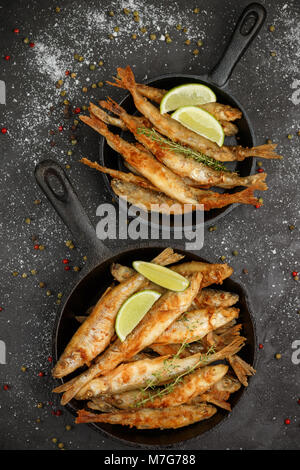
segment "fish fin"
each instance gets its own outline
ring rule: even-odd
[[[267,173],[258,173],[260,174],[250,176],[249,179],[251,179],[251,186],[257,190],[261,190],[263,191],[268,189],[268,187],[265,181],[267,176]]]
[[[247,376],[251,376],[255,374],[255,369],[250,365],[235,354],[235,355],[227,357],[231,366],[239,380],[244,386],[248,386]]]
[[[247,148],[243,149],[242,147],[238,147],[236,150],[237,152],[238,160],[244,160],[244,158],[249,157],[257,157],[269,159],[280,159],[284,158],[282,156],[275,153],[275,150],[277,146],[277,144],[263,144],[265,145],[255,146],[257,147]]]
[[[125,68],[117,68],[118,75],[120,76],[121,82],[124,88],[128,89],[129,90],[134,89],[136,88],[136,84],[134,75],[129,65],[124,69]]]

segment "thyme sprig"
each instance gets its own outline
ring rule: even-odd
[[[167,384],[162,388],[156,389],[156,393],[151,393],[149,390],[147,397],[141,400],[134,405],[138,407],[145,405],[146,402],[152,401],[156,398],[160,398],[172,392],[175,386],[182,382],[184,377],[189,374],[193,372],[200,364],[204,364],[209,361],[210,356],[215,353],[215,349],[212,345],[205,354],[201,354],[199,361],[195,365],[176,377],[173,382]],[[187,343],[183,343],[176,354],[171,359],[165,360],[172,362],[179,357],[184,348],[187,347]],[[154,380],[157,384],[157,375],[155,375],[151,385],[148,384],[144,389],[140,389],[142,393],[146,393],[149,388],[155,389]]]
[[[204,164],[209,167],[217,171],[222,171],[231,173],[231,171],[222,164],[213,158],[203,153],[199,152],[175,142],[172,141],[162,136],[153,128],[152,129],[141,127],[137,129],[137,134],[142,134],[156,142],[164,149],[184,154],[188,158],[192,158],[197,161]]]

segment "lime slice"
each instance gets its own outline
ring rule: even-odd
[[[123,304],[119,310],[116,318],[115,325],[115,329],[118,336],[121,341],[124,341],[126,337],[136,326],[150,309],[154,303],[158,300],[161,295],[160,293],[153,290],[143,290],[129,297]]]
[[[216,96],[214,92],[208,87],[204,85],[200,84],[192,84],[194,83],[177,86],[172,89],[165,94],[160,104],[160,113],[162,114],[178,109],[179,107],[193,105],[195,106],[210,102],[216,102]]]
[[[224,132],[222,127],[220,123],[208,112],[202,109],[195,106],[185,106],[178,109],[172,114],[172,118],[180,122],[181,124],[195,132],[218,144],[221,148],[224,142]]]
[[[167,289],[180,292],[184,290],[189,286],[189,282],[186,278],[172,270],[165,267],[148,262],[140,261],[134,261],[133,264],[134,269],[148,279],[156,284],[161,286]]]

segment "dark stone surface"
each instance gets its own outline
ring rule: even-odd
[[[65,424],[72,424],[73,418],[64,410],[62,416],[51,415],[51,409],[61,409],[57,397],[50,394],[54,383],[50,376],[51,337],[55,317],[61,306],[56,304],[57,293],[62,292],[64,299],[78,279],[78,272],[63,270],[62,258],[69,258],[72,266],[83,266],[84,249],[76,248],[71,252],[64,243],[71,236],[35,183],[33,172],[37,161],[48,158],[71,166],[68,173],[90,218],[96,223],[96,207],[102,202],[111,200],[100,175],[77,162],[81,156],[97,159],[99,137],[86,127],[78,126],[78,144],[73,148],[70,142],[72,120],[64,120],[60,92],[65,89],[73,106],[81,106],[110,94],[115,100],[124,95],[123,91],[106,87],[91,90],[85,95],[81,90],[83,86],[111,78],[118,65],[132,64],[138,81],[167,72],[203,73],[211,69],[221,54],[236,21],[248,1],[217,0],[146,2],[146,8],[141,0],[117,1],[70,1],[58,2],[42,0],[27,2],[1,0],[0,5],[1,78],[7,85],[7,105],[0,105],[0,127],[8,128],[8,134],[1,136],[1,286],[0,339],[6,343],[8,364],[0,364],[0,449],[55,449],[51,440],[54,436],[69,449],[125,449],[129,447],[107,438],[84,425],[65,430]],[[243,103],[254,125],[258,143],[264,143],[267,137],[279,143],[279,151],[285,157],[283,161],[267,161],[262,164],[268,175],[269,192],[263,194],[264,206],[258,210],[251,207],[239,207],[218,223],[216,232],[205,231],[205,245],[200,255],[215,262],[223,255],[235,270],[234,278],[240,280],[250,292],[257,327],[258,341],[265,346],[258,353],[257,372],[247,392],[227,420],[211,432],[183,445],[182,449],[299,449],[299,366],[292,362],[292,342],[300,340],[299,321],[299,286],[290,273],[299,270],[299,137],[299,105],[293,93],[299,79],[300,10],[298,1],[268,0],[260,2],[266,7],[268,15],[265,25],[234,71],[228,89]],[[133,42],[131,35],[139,26],[120,12],[127,5],[140,11],[141,25],[145,23],[149,31]],[[113,250],[139,243],[123,240],[109,243]],[[204,44],[196,58],[192,53],[197,39],[203,39]],[[88,64],[104,59],[104,66],[90,72]],[[34,251],[32,235],[45,247],[45,251]],[[115,40],[106,39],[116,25],[121,28]],[[173,40],[169,45],[159,39],[167,31]],[[65,76],[65,70],[78,72],[75,80]],[[186,34],[175,29],[178,22],[189,29]],[[84,62],[73,61],[74,52],[83,55]],[[147,35],[157,33],[158,40],[152,42]],[[32,48],[22,40],[26,37],[36,45]],[[55,87],[60,78],[65,82],[60,90]],[[107,16],[108,9],[116,11],[113,19]],[[191,38],[191,46],[184,46],[185,37]],[[192,11],[197,5],[202,13],[195,15]],[[40,281],[46,282],[46,289],[37,287]],[[281,353],[281,360],[274,359],[275,353]],[[275,32],[269,32],[269,25],[275,25]],[[292,421],[290,425],[283,424],[286,417]],[[38,377],[39,370],[46,372],[44,377]],[[41,199],[41,204],[35,206],[34,199]],[[232,256],[232,250],[238,250],[239,256]],[[10,390],[3,390],[3,384],[9,384]],[[59,124],[64,126],[63,133],[58,131]],[[67,151],[72,148],[73,155],[67,157]],[[297,226],[295,230],[289,231],[290,224]],[[20,28],[20,34],[13,33],[14,28]],[[7,54],[12,57],[7,62],[3,57]],[[49,136],[49,130],[55,130],[55,135]],[[37,270],[36,276],[29,273],[33,269]],[[53,295],[45,295],[48,288]],[[36,408],[41,401],[44,408]],[[24,223],[29,216],[31,224]],[[54,10],[61,5],[59,14]]]

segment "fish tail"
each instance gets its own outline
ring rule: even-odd
[[[113,98],[108,97],[107,101],[101,100],[99,102],[100,106],[106,109],[119,116],[124,112],[124,109],[116,102],[112,99]]]
[[[280,159],[284,158],[280,155],[276,154],[275,150],[277,146],[277,144],[266,144],[258,146],[247,149],[238,148],[237,151],[238,156],[238,160],[242,160],[247,157],[258,157],[268,159]]]
[[[258,173],[260,174],[250,176],[249,179],[250,181],[251,179],[251,186],[257,190],[259,190],[263,191],[268,189],[268,187],[265,181],[267,176],[267,173]]]
[[[124,85],[123,85],[121,80],[116,77],[114,77],[112,78],[116,81],[114,82],[106,81],[106,83],[112,86],[113,86],[123,89],[125,88]]]
[[[214,360],[222,360],[227,358],[235,354],[240,351],[240,350],[244,345],[246,338],[241,336],[237,336],[229,345],[226,346],[221,350],[214,354]]]
[[[101,134],[105,137],[110,137],[113,135],[109,130],[106,124],[98,117],[91,117],[83,115],[80,115],[79,117],[81,121],[85,123]]]
[[[254,206],[258,204],[258,200],[254,195],[254,190],[258,188],[254,187],[251,187],[239,192],[240,193],[235,193],[232,195],[236,196],[235,202],[240,203],[254,205]]]
[[[136,84],[134,75],[129,65],[124,69],[122,68],[117,68],[118,75],[120,76],[123,87],[130,91],[135,89],[136,88]]]

